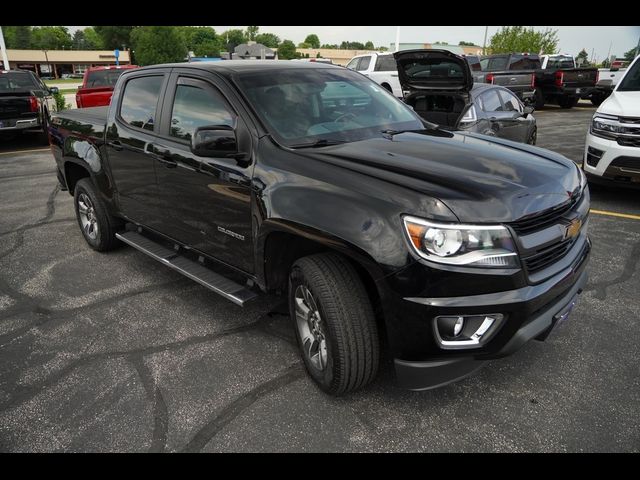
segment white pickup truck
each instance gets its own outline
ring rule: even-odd
[[[590,99],[594,106],[599,106],[612,92],[620,80],[624,75],[626,71],[626,68],[622,69],[607,69],[601,68],[599,71],[599,79],[596,85],[596,89]]]
[[[378,53],[374,52],[353,57],[345,67],[359,72],[370,78],[392,93],[395,96],[401,99],[403,98],[403,93],[398,78],[397,65],[392,53]]]

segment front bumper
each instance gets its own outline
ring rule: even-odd
[[[499,358],[512,354],[533,338],[543,340],[555,326],[557,315],[576,299],[587,281],[586,267],[591,249],[590,241],[585,235],[583,241],[577,245],[565,268],[546,280],[536,284],[525,283],[514,289],[500,292],[475,295],[471,292],[477,287],[471,280],[467,284],[467,295],[459,293],[457,297],[404,297],[390,303],[396,318],[389,322],[389,307],[385,313],[387,320],[387,331],[395,365],[398,382],[402,387],[412,390],[424,390],[438,387],[465,377],[479,368],[488,360]],[[499,314],[504,315],[504,321],[495,328],[487,342],[476,348],[445,350],[437,341],[434,334],[434,319],[438,316],[477,315]]]
[[[583,162],[583,168],[589,179],[593,181],[622,183],[640,187],[640,146],[630,146],[620,145],[617,141],[596,136],[588,132],[586,140]],[[624,159],[621,166],[617,165],[622,157]],[[632,161],[637,158],[636,162]]]

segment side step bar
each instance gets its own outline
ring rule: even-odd
[[[258,296],[256,293],[232,281],[200,264],[179,255],[174,251],[159,244],[147,238],[136,232],[130,232],[116,233],[116,237],[123,242],[135,248],[206,287],[238,305],[242,306],[247,302]]]

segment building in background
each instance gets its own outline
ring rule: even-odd
[[[113,50],[31,50],[7,49],[7,53],[10,69],[20,69],[33,71],[39,76],[59,78],[63,75],[83,74],[88,67],[116,65],[116,58]],[[131,64],[129,51],[120,51],[118,60],[120,65],[126,65]]]
[[[319,52],[321,58],[330,59],[333,64],[344,66],[355,56],[377,52],[376,50],[358,50],[324,49],[302,48],[297,48],[296,52],[300,53],[305,58],[308,54],[308,58],[316,58]]]
[[[447,50],[458,55],[482,55],[482,46],[472,45],[474,46],[464,46],[444,44],[422,43],[404,43],[400,42],[400,46],[399,50],[428,49],[438,49]],[[390,51],[395,51],[395,42],[390,44]]]
[[[232,60],[272,60],[277,59],[277,52],[272,49],[254,41],[249,41],[246,43],[240,44],[234,48],[233,56]],[[222,52],[221,54],[222,58],[228,60],[229,56],[228,52]]]

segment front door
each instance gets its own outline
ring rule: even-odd
[[[250,273],[254,272],[251,214],[251,162],[245,159],[239,164],[235,158],[220,158],[200,157],[191,152],[191,138],[198,127],[209,125],[224,125],[234,127],[241,150],[251,152],[251,141],[247,127],[220,90],[208,79],[185,73],[173,73],[165,97],[161,130],[163,136],[151,146],[156,162],[159,207],[163,215],[163,222],[159,230],[177,240],[226,263]]]

